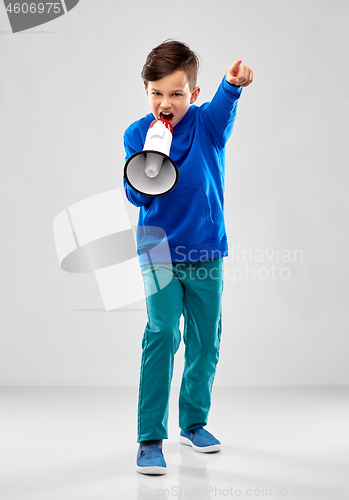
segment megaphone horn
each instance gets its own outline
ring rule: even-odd
[[[124,175],[127,183],[138,193],[150,196],[161,196],[171,191],[177,185],[179,174],[178,168],[173,160],[169,157],[169,153],[172,141],[173,131],[172,125],[169,121],[162,119],[156,119],[149,126],[143,150],[132,155],[125,164],[124,169]]]

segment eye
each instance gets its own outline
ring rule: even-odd
[[[183,95],[180,93],[174,93],[173,95],[177,97]]]
[[[155,92],[151,93],[155,96],[158,96],[162,94],[158,92],[157,92]]]

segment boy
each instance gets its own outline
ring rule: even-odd
[[[149,52],[141,74],[149,101],[151,113],[130,125],[124,135],[126,159],[143,148],[149,125],[155,118],[169,120],[174,130],[170,153],[179,170],[179,180],[172,192],[159,196],[146,196],[131,188],[123,177],[126,196],[131,203],[140,208],[138,226],[152,226],[165,230],[172,262],[164,262],[160,255],[153,256],[151,265],[146,260],[146,253],[138,240],[138,251],[145,290],[148,320],[143,336],[138,408],[138,438],[137,471],[146,474],[166,474],[166,464],[162,450],[162,440],[167,438],[168,408],[174,358],[181,339],[179,324],[182,313],[185,320],[183,339],[185,343],[185,364],[179,396],[179,412],[180,442],[200,452],[220,451],[221,443],[205,429],[211,402],[211,393],[218,360],[222,325],[223,257],[229,255],[224,220],[224,201],[225,145],[233,129],[237,105],[242,89],[252,82],[253,72],[239,60],[234,63],[224,77],[212,101],[199,107],[193,104],[198,98],[201,89],[196,84],[199,59],[186,44],[172,40],[167,40]],[[169,280],[167,286],[154,291],[154,281]]]

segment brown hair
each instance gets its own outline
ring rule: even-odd
[[[148,86],[148,82],[158,80],[180,69],[184,70],[188,79],[190,90],[191,92],[196,85],[197,77],[200,61],[199,56],[189,48],[188,44],[170,39],[168,39],[153,49],[148,55],[142,70],[141,76],[146,87]]]

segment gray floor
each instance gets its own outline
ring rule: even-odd
[[[336,500],[349,497],[349,386],[327,387],[310,387],[214,387],[211,413],[207,427],[223,444],[223,451],[213,454],[200,454],[178,442],[177,404],[178,388],[173,387],[170,406],[169,439],[164,442],[164,454],[169,468],[166,476],[143,476],[135,471],[137,406],[137,387],[0,387],[0,500],[80,500],[198,498],[205,499],[247,497],[251,498],[324,499]]]

